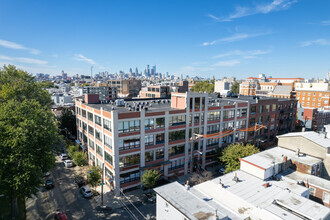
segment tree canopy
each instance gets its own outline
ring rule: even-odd
[[[240,84],[237,82],[236,82],[232,85],[231,89],[231,93],[234,94],[239,94],[239,92]]]
[[[36,193],[43,182],[43,174],[51,169],[55,163],[55,158],[52,149],[53,144],[58,143],[60,139],[59,136],[59,131],[55,123],[55,118],[49,107],[50,107],[52,102],[48,93],[44,91],[39,83],[34,82],[33,78],[30,74],[18,69],[14,66],[9,65],[0,70],[0,169],[0,191],[6,195],[12,196],[12,207],[16,205],[17,197],[24,197]],[[15,212],[11,215],[15,218]]]
[[[195,92],[205,92],[205,91],[209,93],[213,93],[214,91],[214,81],[212,80],[210,81],[202,81],[198,82],[192,87],[192,91]]]
[[[232,144],[223,150],[222,155],[219,159],[226,164],[226,168],[225,173],[228,173],[236,170],[240,168],[240,163],[239,158],[247,157],[248,156],[259,152],[259,149],[253,145],[249,144],[243,145],[245,144],[234,143],[236,144]]]
[[[71,134],[76,135],[76,117],[72,110],[68,109],[63,109],[60,116],[58,118],[60,125],[61,128],[64,128],[68,130]]]
[[[143,175],[142,177],[142,181],[145,186],[149,189],[150,189],[156,186],[156,184],[160,176],[159,172],[156,170],[146,170]]]
[[[90,167],[87,175],[87,179],[90,184],[92,187],[96,187],[100,182],[101,178],[101,169],[99,167],[93,166],[91,167]]]

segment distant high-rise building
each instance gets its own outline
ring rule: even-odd
[[[134,72],[132,70],[132,68],[130,68],[129,73],[130,73]]]
[[[138,74],[138,68],[136,66],[135,73],[136,74]]]

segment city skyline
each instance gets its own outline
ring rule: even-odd
[[[206,3],[201,1],[183,2],[165,2],[142,1],[108,2],[102,1],[93,3],[76,1],[44,2],[40,1],[26,2],[4,1],[0,3],[3,10],[0,16],[0,24],[3,28],[0,35],[0,65],[11,64],[32,73],[42,72],[57,75],[63,70],[69,74],[89,74],[92,65],[94,73],[106,71],[113,73],[122,71],[129,72],[129,68],[138,68],[142,73],[147,64],[156,65],[158,72],[179,75],[200,76],[206,78],[229,76],[240,78],[256,76],[260,73],[275,77],[325,78],[329,70],[330,26],[330,20],[327,10],[330,6],[330,2],[321,2],[289,0],[269,0],[267,1],[250,1],[224,2],[210,1]]]

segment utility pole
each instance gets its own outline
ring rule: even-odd
[[[103,192],[104,178],[104,162],[102,165],[102,169],[101,184],[101,206],[103,206]]]

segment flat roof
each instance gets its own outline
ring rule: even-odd
[[[277,146],[277,147],[272,148],[252,155],[242,158],[245,161],[249,162],[258,166],[266,169],[273,166],[273,161],[277,164],[283,162],[283,157],[286,156],[288,160],[291,159],[298,162],[311,166],[320,162],[322,162],[322,160],[307,155],[303,155],[297,156],[295,152],[287,149],[283,148]]]
[[[294,132],[282,135],[277,136],[280,137],[292,137],[299,136],[304,137],[309,140],[325,148],[330,148],[330,138],[326,138],[324,137],[325,135],[321,133],[319,133],[312,131],[308,131],[310,132]]]

